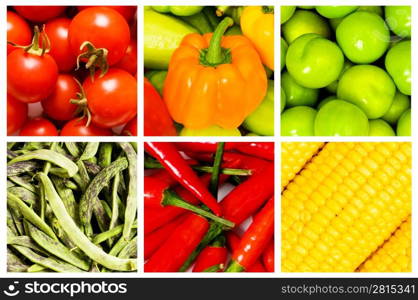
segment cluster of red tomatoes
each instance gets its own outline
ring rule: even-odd
[[[17,134],[24,136],[102,136],[118,134],[137,135],[137,78],[136,6],[87,6],[77,7],[55,6],[15,6],[8,9],[7,16],[7,114],[8,135]]]

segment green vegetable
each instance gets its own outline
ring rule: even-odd
[[[163,92],[164,82],[168,72],[164,70],[165,71],[155,70],[150,70],[152,71],[148,71],[145,73],[145,77],[148,78],[151,83],[157,90],[160,94],[161,95],[163,95]]]
[[[192,26],[198,30],[200,34],[203,34],[213,32],[214,29],[211,24],[206,15],[202,12],[198,12],[198,13],[188,16],[179,17],[181,18],[181,19]]]
[[[199,32],[194,27],[179,19],[169,15],[159,13],[146,6],[144,12],[144,64],[146,68],[155,69],[167,69],[171,56],[182,40],[187,34],[195,33]]]
[[[152,6],[152,9],[158,12],[163,13],[170,13],[177,16],[190,16],[198,13],[202,11],[203,7],[204,6]]]

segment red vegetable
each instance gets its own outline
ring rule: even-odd
[[[134,118],[137,112],[137,81],[132,75],[125,71],[120,69],[112,68],[102,77],[98,74],[96,74],[93,80],[90,76],[83,82],[83,87],[87,101],[88,107],[92,115],[92,122],[99,127],[108,128],[124,124]]]
[[[25,20],[17,14],[11,11],[7,11],[7,41],[19,45],[26,45],[30,44],[32,36],[31,30],[29,26]],[[9,54],[16,49],[13,45],[7,44],[7,54]]]
[[[69,120],[74,118],[78,106],[69,102],[72,99],[77,99],[77,93],[81,91],[75,79],[71,75],[65,74],[60,74],[57,79],[55,88],[50,96],[42,100],[41,104],[45,113],[51,118],[55,120]]]
[[[252,223],[242,237],[238,248],[233,251],[232,261],[226,271],[227,272],[240,272],[245,270],[253,265],[261,255],[274,235],[274,198],[271,198],[258,214],[255,217]]]
[[[135,40],[131,40],[130,43],[127,48],[125,54],[122,58],[115,66],[117,68],[123,69],[124,70],[135,76],[137,72],[137,41]]]
[[[227,243],[227,245],[231,252],[233,252],[237,250],[240,245],[241,238],[235,232],[231,231],[230,231],[226,233]],[[258,258],[251,266],[246,269],[246,272],[257,272],[255,273],[262,272],[267,272],[266,270]]]
[[[186,214],[183,216],[181,216],[168,223],[156,230],[149,234],[145,235],[144,240],[144,259],[146,260],[164,243],[179,225],[184,221]]]
[[[54,18],[60,15],[65,11],[66,7],[67,6],[14,6],[14,8],[18,13],[19,14],[26,19],[36,22],[43,22],[50,19]]]
[[[134,17],[136,10],[136,6],[102,6],[105,7],[110,8],[115,10],[121,14],[128,22]],[[87,8],[93,7],[95,6],[77,6],[78,10],[81,11]]]
[[[85,118],[81,119],[77,118],[72,120],[65,124],[61,131],[60,135],[63,136],[111,136],[112,132],[108,129],[98,127],[93,124],[86,126],[87,121]]]
[[[49,53],[54,59],[58,67],[61,72],[69,72],[75,69],[76,65],[77,57],[72,51],[69,41],[68,36],[71,19],[63,17],[62,18],[58,18],[48,21],[45,25],[45,31],[48,37],[51,44],[51,48]]]
[[[214,154],[215,151],[216,153],[217,147],[218,142],[176,142],[175,144],[176,148],[182,151],[189,152],[208,152]],[[233,148],[231,144],[229,143],[225,143],[224,150],[225,151],[229,150]]]
[[[185,213],[187,211],[181,208],[171,206],[173,207],[155,208],[145,208],[144,217],[144,235],[148,234],[152,232],[175,219],[177,217]]]
[[[255,142],[251,143],[239,142],[234,142],[232,146],[236,150],[243,153],[262,158],[272,161],[274,160],[274,142]]]
[[[106,59],[110,66],[115,64],[120,61],[125,54],[130,41],[130,29],[125,19],[119,13],[112,9],[105,7],[90,7],[79,12],[73,19],[70,25],[69,32],[69,39],[73,53],[78,56],[88,50],[85,44],[86,41],[93,45],[96,49],[103,48],[108,51]]]
[[[251,216],[263,205],[266,200],[274,194],[274,164],[270,163],[263,171],[255,174],[234,189],[225,197],[221,203],[222,208],[225,218],[232,221],[237,225],[241,224],[246,219]]]
[[[144,136],[176,136],[177,133],[172,120],[169,114],[166,106],[159,94],[148,80],[147,78],[144,78]]]
[[[28,121],[21,130],[19,134],[21,136],[58,136],[58,132],[54,124],[49,121],[46,119],[38,117]]]
[[[264,265],[268,271],[269,272],[274,272],[274,240],[272,239],[265,250],[262,255],[262,260]]]
[[[28,106],[27,104],[17,100],[12,96],[11,95],[7,95],[7,135],[11,135],[17,131],[23,126],[27,119],[28,110]]]
[[[208,230],[209,226],[208,222],[205,218],[191,213],[177,228],[173,233],[155,253],[151,257],[147,262],[144,267],[145,272],[177,272],[200,242]]]
[[[124,135],[131,136],[137,136],[137,121],[138,123],[137,117],[135,117],[126,124],[122,131],[123,136]]]
[[[181,156],[173,144],[161,142],[146,142],[145,147],[146,151],[159,160],[162,165],[187,189],[192,192],[195,196],[217,215],[221,215],[221,208],[214,197],[210,193],[187,163]]]
[[[222,236],[220,236],[212,243],[204,248],[201,252],[196,259],[195,264],[193,268],[193,272],[220,272],[224,269],[228,253],[228,252],[225,246],[225,238]]]

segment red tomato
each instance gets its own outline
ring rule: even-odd
[[[29,103],[38,102],[50,95],[54,89],[58,75],[58,68],[53,58],[48,54],[40,56],[25,52],[23,49],[16,49],[7,56],[7,92],[22,102]]]
[[[85,118],[81,119],[77,118],[70,121],[62,128],[60,136],[111,136],[112,132],[108,129],[101,128],[94,125],[95,124],[90,124],[89,127],[85,126],[86,122]]]
[[[132,39],[128,47],[124,56],[115,66],[116,67],[127,71],[133,75],[137,74],[137,41]]]
[[[113,9],[117,11],[129,22],[134,16],[136,12],[136,6],[101,6]],[[95,6],[77,6],[78,10],[81,11],[87,8],[93,7]]]
[[[68,38],[68,32],[71,21],[71,19],[65,18],[57,18],[47,22],[45,25],[45,31],[50,41],[51,47],[49,54],[54,58],[61,72],[67,72],[71,71],[75,68],[77,59],[76,55],[72,51]]]
[[[79,86],[75,80],[71,75],[65,74],[60,74],[56,82],[56,86],[52,94],[48,98],[43,99],[41,103],[45,113],[51,118],[55,120],[68,120],[73,119],[78,106],[75,104],[70,103],[70,99],[77,99],[77,94],[80,90]]]
[[[127,123],[129,121],[137,114],[137,81],[132,75],[125,71],[120,69],[112,68],[101,78],[97,73],[93,81],[90,76],[84,81],[83,86],[89,109],[92,114],[92,122],[101,127],[109,128]]]
[[[92,7],[81,11],[74,17],[70,25],[69,32],[69,38],[72,50],[77,56],[81,53],[86,51],[86,47],[80,50],[81,45],[86,41],[90,42],[97,48],[104,48],[108,50],[108,55],[107,60],[109,65],[113,65],[123,58],[130,41],[130,32],[129,27],[125,19],[118,13],[112,9],[104,7]]]
[[[14,8],[18,13],[19,14],[26,19],[36,22],[43,22],[58,16],[63,13],[66,8],[66,6],[14,6]]]
[[[12,96],[11,95],[7,95],[7,135],[11,135],[17,131],[23,126],[27,119],[28,110],[28,106],[27,104],[17,100]]]
[[[58,136],[58,132],[54,124],[43,118],[39,117],[28,121],[24,126],[18,135],[23,136]]]
[[[18,45],[28,45],[31,43],[32,35],[31,29],[25,20],[15,13],[11,11],[7,11],[7,41],[12,42]],[[15,48],[14,46],[7,44],[7,54],[10,54]]]
[[[137,136],[137,117],[134,118],[126,124],[121,133],[122,135],[131,136]]]

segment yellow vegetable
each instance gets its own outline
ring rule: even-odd
[[[384,143],[364,142],[355,143],[338,142],[326,144],[322,149],[287,186],[282,195],[282,272],[353,272],[374,252],[382,245],[411,213],[411,143],[388,142]]]

